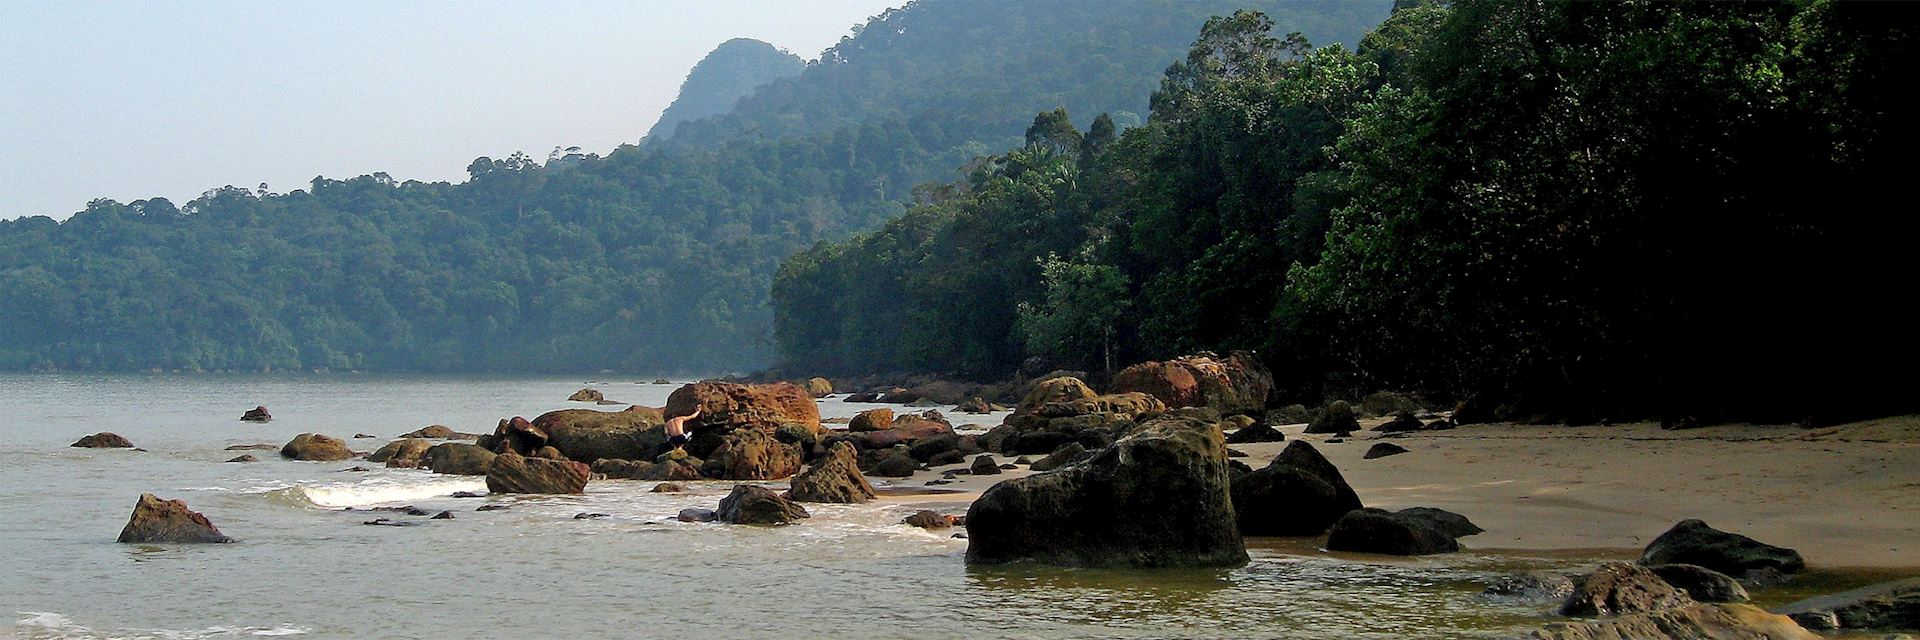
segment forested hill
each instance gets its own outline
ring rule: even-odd
[[[1920,409],[1907,368],[1920,342],[1910,315],[1881,305],[1909,294],[1920,273],[1910,257],[1916,219],[1903,208],[1917,129],[1903,93],[1920,38],[1920,6],[1910,3],[1705,3],[1484,0],[1406,1],[1354,50],[1285,36],[1290,28],[1251,11],[1208,22],[1185,57],[1158,81],[1147,125],[1118,133],[1107,117],[1078,128],[1062,111],[1038,114],[1023,141],[876,231],[793,256],[775,279],[776,334],[790,371],[840,373],[922,369],[988,378],[1067,367],[1092,371],[1204,350],[1258,349],[1292,401],[1312,402],[1388,389],[1529,417],[1577,422],[1655,414],[1706,419],[1819,419]]]
[[[720,115],[729,111],[737,100],[769,82],[798,75],[805,69],[805,61],[794,55],[778,49],[767,43],[747,38],[735,38],[720,45],[694,66],[683,83],[677,96],[649,131],[646,139],[658,139],[670,136],[682,122]]]
[[[326,369],[455,371],[746,370],[771,360],[769,283],[780,260],[823,239],[839,239],[898,214],[918,183],[949,180],[973,156],[1018,139],[1036,107],[1067,105],[1085,112],[1142,112],[1145,93],[1208,17],[1252,5],[1289,20],[1318,40],[1352,39],[1387,14],[1386,2],[986,3],[922,0],[875,19],[798,76],[775,82],[737,102],[735,115],[683,122],[661,145],[626,146],[610,153],[476,159],[466,183],[419,183],[377,174],[347,179],[316,178],[309,187],[285,193],[225,186],[183,204],[156,198],[129,202],[97,201],[61,224],[42,216],[0,223],[0,369]]]

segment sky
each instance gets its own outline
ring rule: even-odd
[[[603,155],[620,144],[637,142],[675,96],[689,69],[719,43],[735,37],[757,38],[811,60],[867,18],[905,0],[461,1],[328,2],[0,0],[0,220],[38,214],[64,219],[96,197],[130,201],[162,195],[180,205],[213,187],[267,185],[276,193],[305,188],[314,177],[347,178],[383,170],[397,180],[460,181],[473,158],[524,152],[543,160],[554,147],[576,146]]]

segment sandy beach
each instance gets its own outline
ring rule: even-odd
[[[1727,425],[1669,432],[1652,423],[1576,427],[1491,424],[1391,436],[1364,430],[1342,443],[1326,443],[1327,436],[1302,434],[1305,424],[1282,427],[1289,440],[1306,439],[1337,465],[1367,506],[1395,509],[1416,506],[1437,507],[1466,515],[1488,532],[1461,540],[1471,551],[1599,551],[1629,557],[1678,521],[1698,517],[1713,526],[1798,550],[1812,564],[1832,568],[1920,568],[1920,416],[1904,416],[1815,429],[1786,425]],[[989,477],[958,476],[939,488],[959,491],[941,495],[895,495],[884,499],[962,514],[968,502],[994,483],[1029,473],[1024,469]],[[1230,446],[1249,455],[1241,461],[1259,469],[1287,444],[1278,442]],[[882,485],[912,490],[964,464],[937,468]],[[1367,461],[1361,458],[1374,443],[1391,441],[1410,452]],[[1362,421],[1366,429],[1382,421]]]

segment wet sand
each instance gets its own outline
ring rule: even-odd
[[[1466,515],[1488,532],[1461,540],[1469,550],[1539,552],[1577,551],[1634,557],[1643,546],[1681,519],[1700,518],[1712,526],[1797,550],[1813,565],[1831,568],[1920,568],[1920,416],[1906,416],[1817,429],[1778,425],[1728,425],[1670,432],[1646,423],[1606,426],[1473,425],[1450,430],[1393,436],[1363,430],[1343,443],[1326,444],[1327,435],[1303,435],[1304,424],[1280,428],[1291,439],[1306,439],[1335,463],[1368,506],[1392,509],[1414,506],[1438,507]],[[967,503],[994,483],[1029,473],[1023,470],[985,477],[959,476],[943,487],[960,493],[883,498],[963,514]],[[1287,443],[1230,445],[1250,455],[1240,460],[1259,469]],[[885,484],[910,489],[965,464],[937,468]],[[1363,461],[1368,447],[1387,440],[1408,448],[1410,453]]]

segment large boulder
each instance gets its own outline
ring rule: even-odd
[[[716,381],[705,381],[682,386],[670,395],[663,410],[664,415],[677,416],[691,415],[697,406],[702,413],[687,424],[693,440],[686,448],[689,453],[704,458],[720,445],[722,437],[736,429],[749,428],[773,434],[783,425],[795,424],[817,433],[824,433],[815,401],[804,389],[789,382],[769,384],[744,384]]]
[[[349,449],[344,441],[325,435],[308,433],[298,435],[281,448],[280,453],[283,457],[296,460],[315,461],[336,461],[354,458],[356,454]]]
[[[834,393],[834,388],[832,382],[826,378],[818,377],[808,378],[803,387],[811,397],[818,398],[825,397]]]
[[[1759,542],[1748,537],[1714,529],[1699,519],[1690,519],[1681,522],[1655,539],[1645,549],[1639,560],[1642,565],[1693,564],[1745,580],[1765,583],[1769,578],[1796,573],[1806,568],[1804,561],[1796,551]]]
[[[1317,413],[1303,432],[1310,434],[1332,434],[1356,431],[1359,427],[1357,419],[1351,405],[1345,401],[1335,401],[1330,403]]]
[[[475,444],[462,443],[442,443],[429,448],[425,455],[426,465],[433,473],[459,475],[486,475],[497,454]]]
[[[582,494],[591,474],[589,466],[579,462],[554,460],[521,456],[517,454],[507,453],[495,457],[486,474],[486,483],[489,491],[495,494],[513,493],[534,494]]]
[[[1305,441],[1294,440],[1267,467],[1235,477],[1232,482],[1232,498],[1240,532],[1244,535],[1269,536],[1313,536],[1324,532],[1348,512],[1362,508],[1360,500],[1334,465]]]
[[[1690,606],[1591,621],[1551,623],[1525,637],[1531,640],[1817,640],[1822,637],[1805,630],[1788,617],[1769,613],[1754,606],[1740,604],[1698,604]]]
[[[1051,471],[1065,466],[1078,459],[1087,453],[1087,449],[1077,442],[1069,442],[1052,451],[1045,457],[1032,463],[1029,468],[1033,471],[1040,472]]]
[[[721,522],[733,524],[768,525],[786,525],[811,516],[804,508],[764,487],[753,485],[741,484],[735,486],[730,494],[722,499],[715,513],[715,519]]]
[[[1226,450],[1218,423],[1188,416],[1167,415],[1143,423],[1086,461],[1048,473],[1005,481],[987,490],[970,508],[966,518],[970,536],[967,561],[978,565],[1026,561],[1069,566],[1161,567],[1180,566],[1240,566],[1249,561],[1243,541],[1233,523],[1233,508],[1229,494]]]
[[[389,467],[418,467],[423,463],[427,452],[435,444],[424,439],[404,438],[389,443],[378,449],[367,458],[368,462],[384,463]]]
[[[848,426],[849,431],[858,432],[868,432],[884,430],[891,428],[894,418],[894,412],[888,408],[879,408],[858,413],[849,421]]]
[[[1565,601],[1560,610],[1561,615],[1585,617],[1622,615],[1683,607],[1694,603],[1688,595],[1668,584],[1652,571],[1642,566],[1621,562],[1610,562],[1602,565],[1592,573],[1577,581],[1573,594]]]
[[[133,448],[134,446],[127,438],[111,432],[102,432],[83,437],[69,446],[80,448]]]
[[[1485,531],[1463,515],[1435,508],[1425,507],[1413,507],[1400,510],[1396,514],[1403,517],[1417,520],[1453,538],[1457,538],[1476,535]]]
[[[876,463],[872,465],[870,470],[873,475],[884,477],[899,478],[908,477],[920,469],[920,463],[915,459],[903,448],[897,448],[886,451]]]
[[[1044,406],[1053,403],[1095,398],[1097,394],[1091,388],[1078,378],[1067,376],[1060,376],[1037,381],[1026,394],[1015,410],[1016,414],[1038,413]]]
[[[910,445],[923,439],[937,437],[954,433],[953,426],[936,412],[930,411],[923,414],[903,414],[894,419],[891,427],[884,430],[854,434],[864,449],[885,449],[901,444]]]
[[[1881,583],[1849,591],[1797,601],[1775,611],[1787,615],[1807,628],[1819,630],[1920,630],[1920,577]]]
[[[1379,509],[1363,508],[1347,512],[1332,526],[1326,545],[1327,550],[1337,551],[1394,555],[1426,555],[1458,551],[1459,547],[1453,537],[1431,526],[1422,520]]]
[[[494,433],[477,439],[477,444],[497,453],[514,453],[522,455],[529,455],[548,445],[549,435],[542,429],[534,425],[524,417],[515,416],[500,421]]]
[[[226,543],[234,541],[220,532],[204,515],[190,510],[183,501],[161,499],[151,494],[141,494],[130,518],[117,539],[121,543]]]
[[[858,468],[856,448],[845,442],[836,442],[828,451],[804,471],[793,477],[788,497],[794,501],[825,503],[862,503],[875,499],[878,494]]]
[[[546,437],[543,446],[552,446],[569,459],[588,463],[604,458],[645,460],[655,455],[668,443],[658,411],[642,407],[625,411],[609,412],[587,409],[569,409],[547,412],[533,419],[529,426]]]
[[[756,429],[737,429],[722,436],[720,444],[707,456],[701,470],[707,477],[728,480],[773,480],[791,477],[801,469],[802,453],[798,445],[781,442],[772,434]]]
[[[604,401],[605,397],[601,391],[590,388],[583,388],[567,398],[568,401],[582,402],[596,402]]]
[[[1687,564],[1652,565],[1648,568],[1670,585],[1685,592],[1695,601],[1714,603],[1736,603],[1749,601],[1750,596],[1744,587],[1731,576],[1703,567]]]
[[[1209,407],[1223,414],[1259,412],[1263,409],[1274,384],[1272,374],[1249,352],[1234,352],[1225,358],[1206,353],[1179,358],[1163,362],[1145,362],[1128,367],[1115,375],[1110,386],[1113,393],[1138,392],[1152,395],[1171,407]]]

